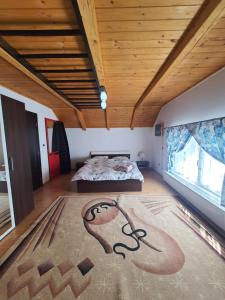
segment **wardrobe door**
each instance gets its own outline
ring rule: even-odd
[[[13,203],[15,219],[16,224],[20,223],[24,218],[27,215],[31,212],[34,207],[32,185],[32,180],[28,142],[27,137],[26,118],[25,105],[22,103],[5,96],[1,96],[2,102],[3,122],[4,120],[5,131],[7,150],[9,165],[9,169],[11,184]]]
[[[32,180],[33,186],[33,190],[35,190],[39,188],[43,185],[42,178],[41,160],[40,153],[39,134],[38,129],[38,125],[37,114],[27,111],[26,110],[27,126],[27,134],[29,150],[31,166]]]

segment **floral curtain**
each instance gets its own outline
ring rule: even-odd
[[[225,164],[225,118],[221,118],[223,119],[218,119],[200,122],[191,124],[183,125],[175,127],[167,128],[166,135],[167,140],[168,162],[168,171],[173,167],[174,154],[182,150],[191,137],[192,135],[201,147],[211,156],[224,164]],[[222,192],[221,204],[225,206],[225,175],[224,178]]]
[[[221,162],[225,164],[225,118],[221,119],[219,119],[208,121],[201,122],[197,123],[192,133],[194,137],[201,147],[209,154],[214,158]],[[225,174],[224,177],[221,198],[221,205],[225,206]]]
[[[166,133],[167,144],[168,162],[168,170],[169,170],[173,167],[174,161],[174,154],[184,149],[185,146],[189,140],[191,136],[191,132],[187,127],[186,125],[182,125],[175,127],[167,128]]]
[[[225,164],[225,118],[221,119],[219,119],[208,121],[207,121],[196,123],[192,131],[193,136],[201,147],[210,155],[219,161]],[[189,127],[190,129],[190,124]]]

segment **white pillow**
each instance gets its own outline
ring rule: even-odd
[[[125,156],[117,156],[111,159],[114,160],[116,162],[127,162],[131,160],[127,157]]]
[[[103,162],[107,160],[108,158],[108,156],[95,156],[95,157],[88,159],[83,163],[88,164],[86,163],[90,164],[94,164],[99,162]]]

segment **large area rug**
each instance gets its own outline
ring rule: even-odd
[[[10,251],[2,260],[0,286],[0,300],[15,299],[21,300],[32,299],[47,299],[114,300],[152,300],[200,300],[225,300],[225,281],[224,246],[223,241],[199,224],[197,219],[171,196],[150,196],[128,195],[101,197],[90,196],[61,197],[55,201],[46,213],[42,215],[30,229]]]

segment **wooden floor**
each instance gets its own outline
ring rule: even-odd
[[[0,257],[14,244],[26,230],[38,217],[56,198],[60,196],[73,195],[79,195],[79,193],[75,192],[73,186],[71,184],[70,179],[74,173],[72,173],[68,175],[63,175],[54,180],[50,181],[41,188],[34,192],[35,205],[35,209],[20,224],[6,237],[0,242]],[[129,192],[135,194],[145,194],[160,195],[176,195],[175,191],[170,188],[162,179],[158,174],[153,171],[144,171],[143,173],[145,180],[142,192]],[[99,194],[95,194],[93,195],[101,195]],[[104,195],[103,193],[100,194]]]

